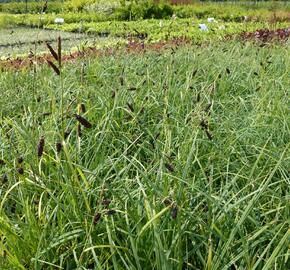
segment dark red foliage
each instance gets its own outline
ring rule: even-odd
[[[282,41],[284,41],[288,39],[290,35],[290,28],[286,28],[282,29],[271,30],[267,29],[259,29],[254,32],[246,32],[241,35],[241,37],[245,40],[253,40],[262,41],[263,43],[275,40]]]
[[[139,53],[144,52],[145,49],[156,51],[172,46],[178,46],[188,44],[191,42],[190,40],[182,37],[171,40],[165,41],[161,41],[156,43],[143,45],[145,44],[136,38],[137,39],[129,39],[127,45],[124,49],[128,52],[135,53]],[[79,59],[83,58],[92,57],[105,56],[112,55],[121,50],[117,48],[99,49],[95,47],[89,47],[81,51],[79,51],[62,56],[62,62],[73,62]],[[0,60],[0,70],[14,69],[18,70],[21,69],[30,68],[31,64],[28,57],[18,57],[14,59],[8,58],[4,60]],[[40,65],[45,63],[52,62],[54,58],[51,54],[47,54],[45,55],[35,56],[34,61],[35,65]],[[124,77],[121,81],[121,85],[124,85]],[[58,74],[58,69],[54,71]]]

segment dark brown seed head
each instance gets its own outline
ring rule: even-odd
[[[168,171],[173,172],[174,172],[174,168],[172,164],[168,163],[165,163],[165,167],[166,167]]]
[[[140,114],[144,114],[145,108],[142,106],[140,110]]]
[[[155,141],[156,139],[157,141],[160,136],[160,132],[158,132],[155,137]]]
[[[52,62],[48,60],[47,61],[48,65],[52,68],[57,75],[60,75],[60,69]]]
[[[187,124],[192,120],[192,116],[189,116],[186,120],[186,124]]]
[[[116,93],[115,91],[114,91],[112,91],[111,99],[112,97],[114,100]]]
[[[56,145],[57,154],[58,153],[60,153],[62,149],[62,143],[61,142],[57,142]]]
[[[81,103],[80,106],[80,112],[85,113],[86,111],[86,109],[85,104]]]
[[[46,42],[46,45],[54,59],[57,61],[58,61],[58,56],[54,49],[52,48],[50,44]]]
[[[197,73],[198,69],[195,69],[192,73],[192,78],[194,78]]]
[[[176,206],[174,206],[171,211],[171,217],[174,219],[178,218],[177,217],[178,211],[178,207]]]
[[[64,139],[67,139],[71,132],[71,130],[66,130],[64,134]]]
[[[58,60],[57,58],[60,69],[61,67],[61,59],[62,61],[61,57],[62,59],[61,52],[62,48],[61,43],[61,38],[59,35],[58,40]]]
[[[116,213],[116,211],[111,209],[112,210],[109,210],[105,213],[108,215],[112,215]]]
[[[41,157],[43,154],[44,149],[45,141],[44,137],[41,137],[40,141],[39,139],[38,148],[38,152],[37,150],[38,157]]]
[[[129,86],[128,91],[136,91],[138,89],[135,87],[130,87]]]
[[[78,137],[81,137],[82,135],[82,131],[81,126],[79,123],[77,126],[77,133]]]
[[[77,114],[75,114],[75,117],[78,122],[83,126],[86,128],[92,128],[92,124],[87,120],[83,117]]]
[[[124,80],[123,76],[120,76],[119,81],[120,79],[120,85],[123,86],[124,84]]]
[[[46,116],[52,115],[51,114],[51,112],[46,112],[41,115]]]
[[[101,213],[96,213],[94,217],[93,223],[94,223],[95,226],[99,221],[101,217]]]
[[[209,103],[205,108],[204,110],[207,114],[209,112],[212,106],[212,103]]]
[[[111,200],[109,199],[104,199],[101,203],[103,206],[108,207],[111,202]]]
[[[172,204],[172,200],[168,198],[165,198],[163,201],[164,205],[167,206],[171,205]]]
[[[21,167],[17,169],[18,173],[21,175],[25,174],[24,173],[24,169]]]
[[[39,205],[39,201],[40,200],[36,199],[33,201],[35,205]]]
[[[198,93],[197,96],[196,102],[199,102],[200,100],[200,93]]]
[[[134,108],[132,104],[128,103],[127,104],[127,105],[131,112],[134,112]]]
[[[0,159],[0,165],[2,165],[2,166],[6,164],[6,162],[4,160]]]
[[[208,128],[208,122],[206,120],[202,120],[200,123],[201,128],[207,130]]]
[[[231,73],[229,68],[226,68],[227,75],[228,74],[230,74]]]
[[[209,130],[205,130],[207,136],[209,140],[212,140],[213,139],[213,135],[211,134]]]
[[[2,183],[6,183],[8,181],[8,177],[6,173],[5,172],[2,176]]]
[[[19,164],[23,163],[24,160],[23,157],[19,157],[17,161]]]

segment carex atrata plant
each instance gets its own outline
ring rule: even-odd
[[[46,45],[49,50],[51,56],[50,59],[46,59],[47,62],[49,66],[55,73],[59,78],[60,92],[61,90],[60,97],[60,101],[61,121],[61,137],[63,140],[65,131],[64,120],[64,93],[62,75],[62,52],[61,54],[62,48],[61,41],[61,37],[59,36],[57,40],[57,47],[56,51],[47,41]],[[55,61],[52,60],[54,59]]]

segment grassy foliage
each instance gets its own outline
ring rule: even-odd
[[[64,66],[59,77],[46,67],[24,72],[7,72],[0,74],[1,100],[0,129],[0,171],[2,176],[0,210],[0,269],[153,269],[286,269],[290,268],[289,253],[289,162],[290,154],[289,71],[290,59],[284,56],[290,51],[287,47],[257,47],[249,43],[226,43],[170,49],[162,53],[146,52],[140,55],[123,53],[94,60],[83,60],[72,66]],[[86,124],[84,118],[93,126]]]

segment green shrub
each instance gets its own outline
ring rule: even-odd
[[[115,17],[122,20],[149,19],[154,18],[156,19],[167,18],[173,15],[173,8],[171,5],[163,3],[164,4],[156,4],[152,1],[146,1],[139,3],[131,3],[128,5],[124,5],[116,9],[115,13]]]
[[[105,0],[97,0],[90,4],[86,5],[83,9],[84,12],[101,14],[108,15],[112,15],[115,11],[118,8],[123,5],[122,4],[117,0],[109,0],[111,1]]]
[[[93,3],[95,1],[91,0],[71,0],[68,5],[69,5],[69,9],[75,11],[82,11],[84,8],[86,6]]]

